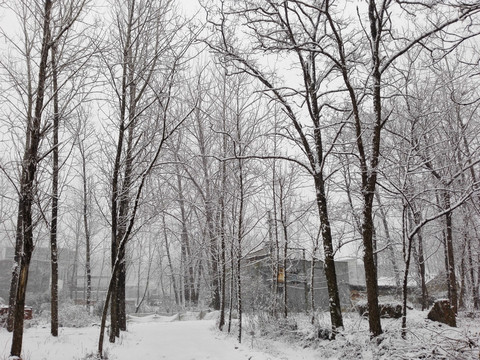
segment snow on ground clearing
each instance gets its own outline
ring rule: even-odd
[[[288,321],[258,317],[247,317],[244,329],[243,343],[239,345],[236,340],[236,325],[231,336],[215,330],[215,313],[204,313],[199,317],[205,320],[196,320],[198,313],[187,313],[170,316],[151,315],[140,317],[130,317],[127,332],[122,334],[116,344],[104,343],[109,360],[149,359],[154,360],[335,360],[411,360],[415,359],[458,360],[478,359],[480,326],[479,315],[461,313],[457,319],[458,328],[453,328],[426,319],[427,312],[409,311],[407,339],[401,337],[401,319],[382,319],[384,332],[379,343],[369,337],[367,320],[355,313],[344,313],[345,331],[341,332],[335,341],[321,340],[316,337],[319,327],[329,327],[328,314],[319,314],[318,323],[314,327],[305,315],[293,315]],[[23,360],[84,360],[88,354],[95,354],[99,332],[99,326],[76,328],[61,327],[58,338],[51,338],[49,326],[33,326],[25,330]],[[11,334],[0,328],[0,360],[7,360],[10,348]]]
[[[310,357],[294,356],[294,358],[283,356],[279,358],[258,349],[251,349],[248,338],[244,344],[238,344],[234,337],[222,334],[214,330],[215,320],[172,321],[179,317],[168,318],[157,316],[149,316],[135,320],[129,324],[127,332],[122,334],[120,339],[113,345],[106,341],[105,345],[109,360],[122,360],[143,359],[162,360],[265,360],[304,359],[314,359]],[[49,327],[32,327],[25,330],[23,352],[23,360],[79,360],[95,352],[99,331],[98,326],[81,328],[60,328],[59,338],[51,338]],[[5,329],[0,329],[0,360],[7,359],[10,350],[11,336]]]

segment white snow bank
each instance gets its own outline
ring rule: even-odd
[[[127,320],[130,322],[140,323],[151,322],[163,322],[182,321],[205,320],[216,320],[219,316],[219,311],[201,311],[197,312],[191,311],[183,313],[179,313],[172,315],[162,315],[153,313],[151,314],[140,314],[142,315],[133,314],[127,315]]]
[[[243,343],[239,345],[236,340],[237,328],[235,322],[230,336],[215,330],[215,320],[176,321],[177,317],[151,314],[131,319],[128,325],[128,331],[122,334],[115,344],[108,343],[108,335],[105,343],[105,347],[109,360],[128,360],[135,359],[158,360],[330,360],[371,359],[375,360],[410,359],[465,360],[478,359],[480,326],[479,313],[462,314],[458,319],[459,328],[453,328],[426,319],[427,312],[413,310],[408,312],[407,331],[407,340],[401,338],[401,320],[389,319],[382,320],[383,333],[380,344],[370,338],[368,331],[368,320],[354,313],[344,313],[345,330],[340,333],[335,341],[314,340],[314,331],[309,328],[309,318],[305,316],[297,316],[290,320],[298,323],[298,329],[267,338],[260,336],[262,330],[252,320],[246,319]],[[60,328],[59,338],[51,338],[49,326],[34,326],[25,330],[23,360],[84,360],[87,355],[95,353],[97,346],[99,327],[95,326],[80,328]],[[0,360],[8,360],[11,338],[11,334],[4,329],[0,329]],[[329,325],[328,314],[320,314],[317,325],[325,326]],[[213,312],[202,316],[216,316]]]

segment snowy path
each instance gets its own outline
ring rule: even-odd
[[[167,323],[143,323],[131,324],[129,332],[122,340],[121,347],[113,348],[111,352],[115,359],[121,360],[140,359],[211,360],[257,360],[277,359],[271,356],[252,350],[246,345],[239,346],[234,339],[213,331],[214,321],[178,321]]]
[[[314,359],[313,351],[303,350],[299,351],[284,345],[271,347],[257,344],[253,350],[250,345],[251,339],[247,336],[244,343],[239,345],[234,338],[219,333],[214,330],[215,320],[204,320],[202,321],[144,322],[129,324],[127,333],[123,334],[114,346],[106,341],[105,345],[109,360],[130,360],[134,359],[169,360],[265,360]],[[77,328],[60,328],[59,337],[55,339],[50,336],[49,327],[33,327],[26,330],[24,337],[23,360],[80,360],[85,358],[86,354],[91,354],[95,352],[99,331],[99,327]],[[4,329],[0,329],[0,360],[7,359],[10,348],[11,334]]]

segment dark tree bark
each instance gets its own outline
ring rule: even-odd
[[[50,48],[51,52],[52,78],[53,86],[53,105],[54,109],[53,120],[53,153],[52,188],[52,198],[50,238],[51,262],[51,333],[54,337],[58,336],[58,260],[57,237],[58,211],[59,190],[58,189],[59,165],[59,141],[58,137],[60,116],[59,111],[58,88],[58,73],[56,59],[56,46],[54,45]]]
[[[84,146],[83,140],[81,140],[79,145],[81,156],[82,166],[83,204],[83,209],[82,213],[84,233],[85,237],[85,262],[86,282],[87,280],[86,289],[86,306],[88,311],[90,311],[91,303],[91,293],[92,289],[91,278],[91,238],[89,222],[88,199],[89,194],[88,191],[87,163],[86,150]]]
[[[114,266],[119,250],[119,244],[122,238],[119,238],[120,218],[120,206],[121,192],[120,177],[122,162],[122,154],[124,146],[126,127],[125,123],[127,116],[127,109],[129,81],[128,68],[131,53],[132,39],[132,30],[135,5],[135,1],[131,1],[129,4],[125,35],[125,44],[123,48],[122,77],[119,100],[119,125],[118,136],[115,159],[113,167],[112,179],[111,183],[112,187],[111,200],[111,255],[112,275]],[[120,331],[118,301],[119,275],[122,266],[120,261],[118,266],[119,270],[113,278],[110,312],[111,318],[110,342],[114,342]]]
[[[280,221],[282,226],[284,242],[283,247],[283,273],[284,277],[283,298],[283,315],[286,319],[288,316],[288,274],[287,270],[288,264],[288,247],[289,243],[288,234],[288,226],[286,217],[285,200],[285,183],[284,179],[279,179],[279,187],[280,191],[279,195]]]
[[[229,291],[230,289],[229,296],[229,304],[228,327],[228,333],[232,332],[231,331],[232,321],[232,316],[234,301],[235,278],[235,267],[236,269],[235,263],[234,240],[232,237],[232,241],[230,243],[230,273],[229,284],[230,282]]]
[[[23,245],[23,234],[22,227],[23,229],[21,207],[19,206],[17,217],[17,223],[15,237],[15,247],[14,262],[12,268],[12,275],[10,284],[9,299],[9,307],[7,319],[7,330],[12,333],[13,327],[16,296],[19,277],[20,262]]]
[[[226,290],[226,267],[227,263],[226,254],[226,210],[225,199],[227,187],[227,176],[226,161],[221,161],[221,192],[219,200],[220,210],[220,254],[221,276],[220,280],[221,296],[219,327],[219,330],[222,331],[225,324]],[[227,144],[226,121],[226,87],[224,82],[222,91],[223,91],[222,121],[222,129],[223,133],[222,138],[222,152],[225,159],[227,155]]]
[[[450,303],[455,313],[457,313],[458,307],[458,299],[456,282],[455,267],[453,244],[452,214],[452,212],[447,212],[445,215],[446,236],[445,240],[446,240],[447,257],[448,265],[448,270],[447,275],[449,280],[450,286]],[[443,195],[444,205],[444,209],[448,209],[451,207],[450,200],[450,193],[446,190]]]
[[[474,272],[474,268],[472,252],[471,239],[472,238],[468,237],[467,242],[467,249],[468,263],[470,280],[471,284],[472,294],[474,309],[478,309],[479,306],[478,301],[478,294],[477,285]]]
[[[35,179],[39,158],[38,154],[40,143],[42,137],[41,130],[41,120],[43,108],[48,62],[48,56],[50,45],[50,24],[52,4],[52,0],[45,0],[44,8],[43,23],[42,44],[40,58],[36,96],[33,118],[27,125],[27,138],[29,141],[25,147],[25,153],[23,158],[19,199],[19,203],[22,221],[23,245],[23,251],[20,261],[20,267],[15,306],[12,343],[10,355],[20,357],[22,348],[23,336],[24,312],[26,290],[28,281],[28,274],[32,253],[34,248],[33,235],[33,217],[32,210],[35,194]]]
[[[242,250],[242,246],[244,222],[244,203],[245,199],[243,173],[243,160],[239,159],[238,161],[239,171],[239,203],[238,218],[237,241],[236,273],[237,302],[238,322],[238,335],[237,339],[240,344],[242,342],[243,322],[242,294],[241,267]],[[243,155],[241,149],[239,156]]]

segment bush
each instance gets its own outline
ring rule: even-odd
[[[380,313],[380,318],[392,318],[399,319],[402,315],[402,304],[395,302],[390,302],[388,303],[379,303]],[[357,306],[358,313],[362,316],[368,316],[368,302],[359,302]]]
[[[88,311],[85,306],[80,305],[76,305],[70,300],[66,300],[59,303],[58,322],[60,327],[82,327],[89,326],[99,321],[99,317],[94,315],[90,315]],[[42,304],[41,309],[40,315],[36,318],[34,316],[34,321],[37,323],[49,323],[51,314],[50,309],[50,304]]]
[[[288,336],[295,335],[295,333],[298,329],[298,324],[294,318],[279,318],[272,316],[269,312],[263,311],[255,315],[249,316],[246,322],[245,327],[246,333],[247,333],[253,336],[260,336],[270,338],[277,338],[281,336]]]

